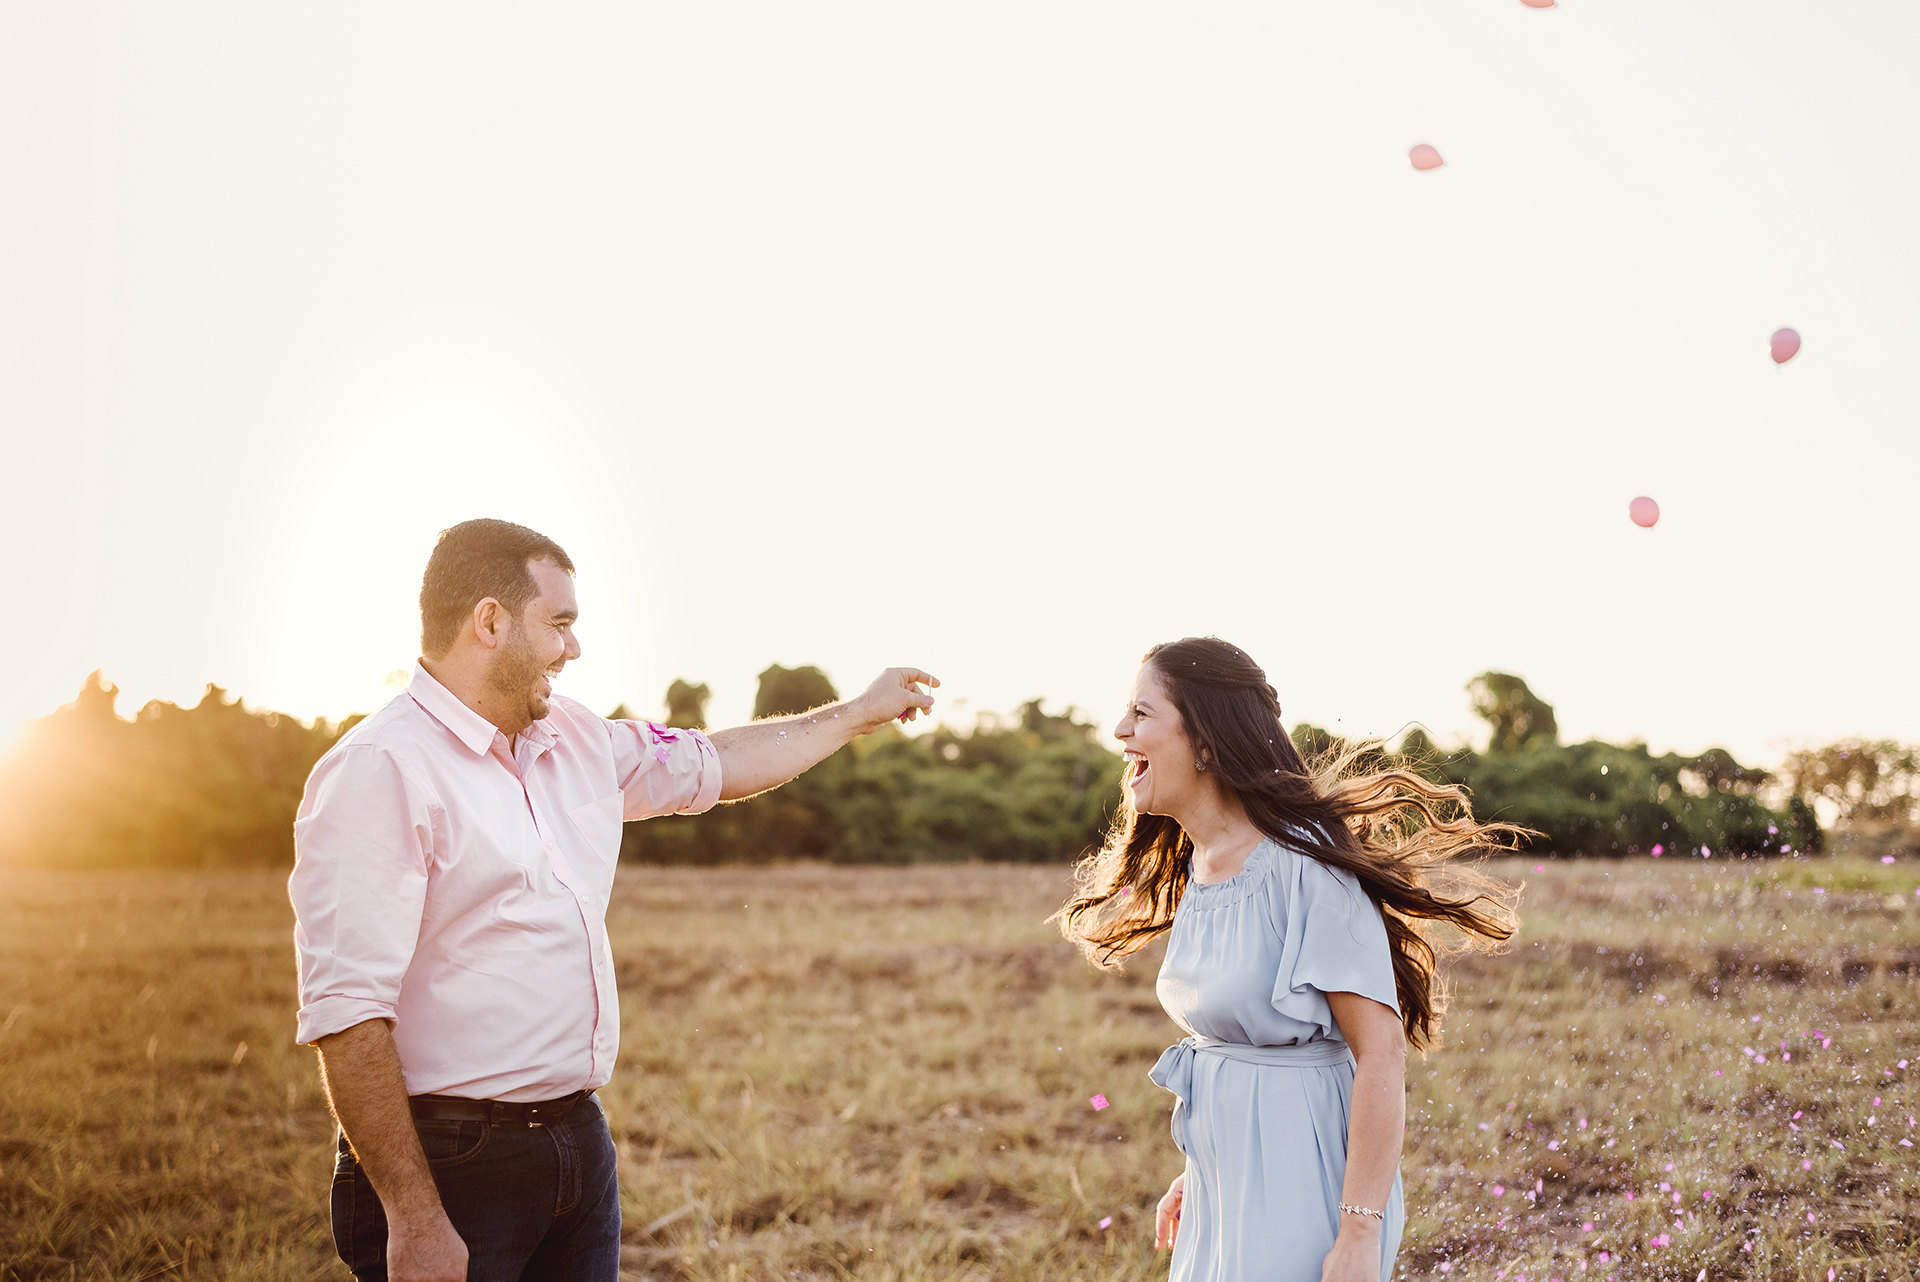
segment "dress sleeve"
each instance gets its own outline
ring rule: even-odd
[[[624,798],[624,820],[637,820],[670,814],[696,814],[712,808],[719,799],[723,777],[717,752],[704,732],[672,728],[643,720],[610,720],[606,722],[611,737],[617,775]]]
[[[1399,1013],[1390,946],[1381,912],[1350,873],[1291,850],[1284,857],[1277,893],[1270,899],[1283,949],[1271,1003],[1280,1014],[1305,1024],[1319,1026],[1323,1038],[1341,1038],[1325,995],[1332,992],[1351,992],[1371,999]]]
[[[294,911],[300,992],[297,1039],[305,1044],[373,1018],[394,1019],[403,977],[410,966],[422,924],[433,845],[432,803],[424,789],[413,786],[394,757],[377,747],[349,744],[324,757],[310,777],[294,826],[296,855],[288,890]]]

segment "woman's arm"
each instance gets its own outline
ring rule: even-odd
[[[1399,1167],[1405,1126],[1405,1034],[1399,1017],[1388,1007],[1352,992],[1333,992],[1326,995],[1336,1023],[1358,1062],[1352,1093],[1345,1177],[1342,1192],[1342,1203],[1384,1212]],[[1323,1265],[1322,1282],[1376,1282],[1379,1275],[1382,1219],[1342,1212],[1336,1242]]]

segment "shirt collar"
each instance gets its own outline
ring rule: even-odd
[[[474,754],[483,755],[489,752],[495,735],[501,733],[496,726],[464,703],[426,670],[423,663],[416,661],[408,692],[415,702],[450,731]]]

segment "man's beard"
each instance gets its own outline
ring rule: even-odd
[[[535,681],[546,673],[546,668],[521,629],[516,627],[489,672],[488,685],[502,699],[502,709],[524,710],[525,726],[545,718],[551,709],[548,701],[539,697],[534,688]]]

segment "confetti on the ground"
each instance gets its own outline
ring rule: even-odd
[[[1096,1111],[1103,1110],[1109,1106],[1109,1102],[1107,1098],[1104,1094],[1096,1094],[1091,1097],[1089,1102]]]
[[[1098,1221],[1098,1228],[1102,1230],[1108,1229],[1112,1224],[1113,1220],[1111,1216],[1106,1216]]]
[[[1425,171],[1440,167],[1444,162],[1437,149],[1428,144],[1422,143],[1410,148],[1409,159],[1414,169]]]

